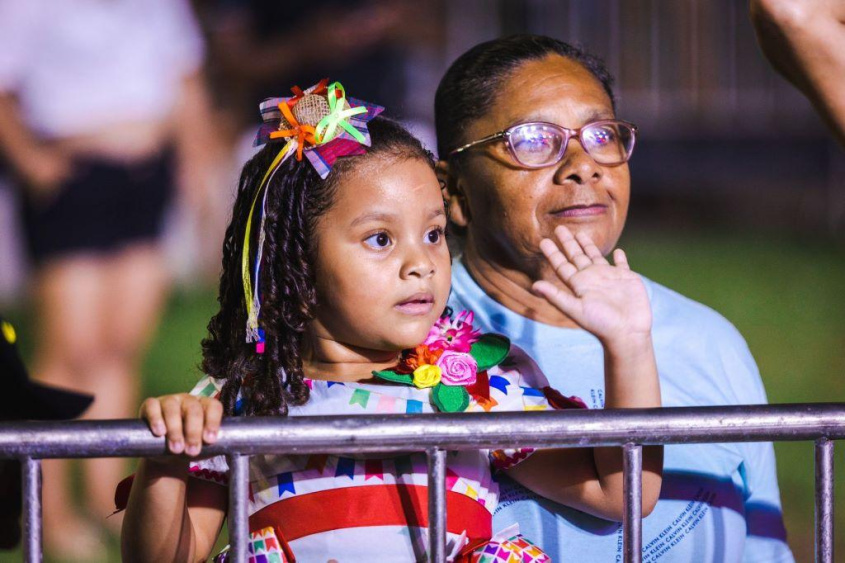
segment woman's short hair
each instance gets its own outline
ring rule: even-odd
[[[441,159],[445,159],[451,151],[468,141],[461,137],[470,122],[486,114],[503,84],[518,67],[528,61],[541,59],[551,54],[556,54],[579,63],[599,81],[610,98],[615,110],[615,100],[612,88],[613,78],[599,58],[563,41],[542,35],[520,34],[480,43],[466,52],[453,62],[440,82],[435,97],[435,116],[438,154]]]

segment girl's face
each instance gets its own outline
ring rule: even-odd
[[[420,159],[402,159],[376,158],[355,170],[341,181],[332,208],[320,218],[316,227],[316,265],[317,313],[311,327],[313,336],[359,349],[383,351],[398,351],[420,344],[445,307],[450,287],[450,257],[444,235],[446,217],[439,184],[431,167]]]

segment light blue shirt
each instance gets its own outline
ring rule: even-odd
[[[786,544],[772,443],[670,445],[665,447],[664,476],[659,502],[652,514],[643,520],[643,562],[791,562],[795,560]],[[704,406],[766,403],[766,396],[756,365],[740,332],[718,313],[643,277],[653,310],[653,336],[664,406]],[[453,266],[453,286],[449,304],[455,310],[474,310],[476,327],[505,335],[535,359],[553,387],[566,396],[579,396],[591,409],[604,407],[603,349],[596,338],[584,330],[552,327],[514,313],[486,295],[459,262]],[[494,531],[518,521],[522,534],[543,548],[554,560],[622,562],[622,526],[538,497],[505,477],[500,477],[501,497],[494,518]]]

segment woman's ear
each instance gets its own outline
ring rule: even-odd
[[[466,197],[457,174],[455,172],[455,168],[450,166],[447,161],[441,160],[436,163],[435,170],[442,189],[442,194],[448,208],[449,214],[449,220],[457,226],[462,228],[466,228],[470,220],[470,215]]]

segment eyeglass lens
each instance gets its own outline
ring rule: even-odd
[[[510,142],[517,160],[526,166],[539,166],[556,163],[563,155],[563,144],[566,138],[566,132],[550,125],[539,123],[530,123],[511,129]],[[629,158],[634,142],[634,132],[627,124],[615,122],[590,124],[581,129],[581,140],[583,147],[596,162],[603,164],[620,164]]]

